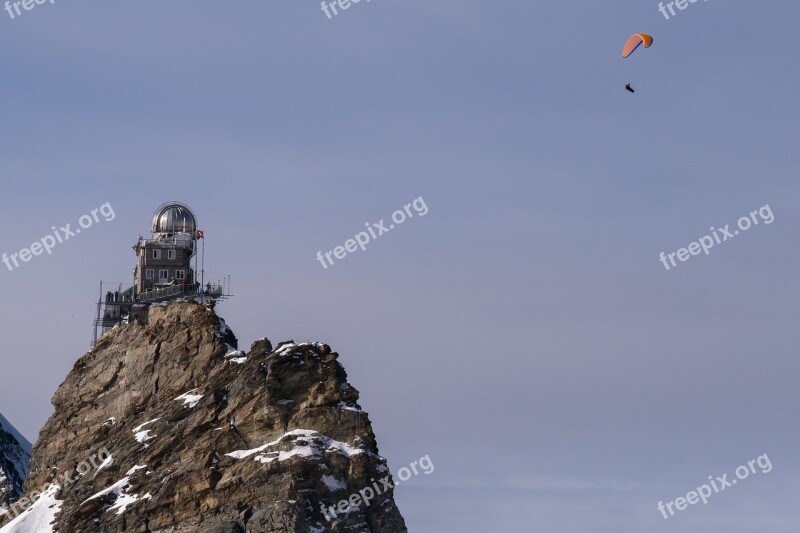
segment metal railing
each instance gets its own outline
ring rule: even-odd
[[[183,236],[176,236],[178,235],[167,238],[157,239],[146,239],[143,237],[137,240],[135,247],[140,247],[149,244],[153,244],[153,243],[170,247],[179,248],[183,248],[194,249],[195,242],[189,235]]]
[[[215,297],[220,297],[224,295],[224,291],[222,285],[209,284],[204,288],[202,288],[191,285],[176,285],[148,291],[137,295],[136,301],[145,303],[174,298],[178,296],[186,296],[205,295]]]

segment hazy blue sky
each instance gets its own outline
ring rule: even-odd
[[[798,299],[799,232],[798,67],[795,30],[800,11],[797,1],[699,1],[666,21],[652,0],[547,2],[451,0],[364,0],[329,21],[316,0],[220,3],[202,0],[116,2],[54,1],[12,18],[0,10],[0,178],[0,252],[13,253],[108,201],[117,215],[10,272],[0,263],[1,412],[32,441],[51,411],[49,399],[88,344],[99,280],[128,281],[135,259],[131,247],[161,202],[179,199],[193,208],[206,235],[206,268],[232,275],[235,297],[218,308],[246,346],[259,337],[325,341],[339,352],[393,471],[428,453],[437,469],[397,489],[397,501],[412,533],[515,531],[625,533],[658,532],[795,533],[800,525]],[[766,452],[774,467],[664,521],[655,504],[676,498]],[[422,195],[430,211],[414,218],[326,270],[314,258]],[[658,259],[768,203],[775,217],[666,272]],[[633,32],[652,33],[656,44],[623,61],[619,51]]]

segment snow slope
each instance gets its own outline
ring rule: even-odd
[[[0,532],[5,533],[50,533],[54,532],[52,524],[61,508],[61,503],[56,496],[59,489],[58,485],[52,484],[34,504],[1,529]]]

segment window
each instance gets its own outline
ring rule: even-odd
[[[167,281],[169,271],[165,269],[159,269],[159,282],[164,283]]]
[[[153,249],[153,259],[161,259],[161,250],[159,249]]]
[[[152,280],[154,277],[154,269],[146,269],[146,274],[145,276],[147,280]]]
[[[175,275],[175,279],[178,280],[185,280],[186,278],[186,274],[185,270],[176,270]]]
[[[171,260],[175,260],[176,258],[176,250],[172,249],[168,250],[168,259]]]

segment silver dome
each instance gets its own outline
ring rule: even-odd
[[[196,235],[197,225],[195,216],[187,206],[178,202],[170,202],[160,206],[153,217],[152,228],[153,235],[162,234],[172,235],[180,233],[185,233],[191,235],[193,239]]]

